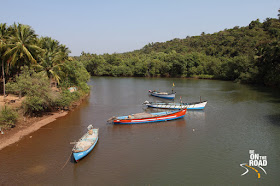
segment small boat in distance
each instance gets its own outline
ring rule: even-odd
[[[114,124],[132,124],[145,123],[156,122],[167,121],[182,118],[186,113],[186,109],[182,109],[184,110],[168,111],[169,112],[150,113],[139,113],[126,116],[113,117],[108,120],[108,122],[113,121]]]
[[[95,146],[98,140],[98,135],[99,129],[94,129],[92,125],[90,125],[89,124],[87,133],[82,136],[79,140],[79,141],[75,143],[75,145],[72,150],[73,154],[73,156],[76,162],[86,156]]]
[[[154,91],[149,90],[149,95],[161,98],[168,99],[174,99],[176,94],[176,91],[174,94],[172,90],[172,93],[163,92],[159,92],[154,90]]]
[[[157,102],[153,102],[145,101],[143,104],[149,107],[155,108],[172,109],[183,109],[187,108],[189,110],[200,110],[204,109],[207,103],[207,101],[196,102],[188,103],[171,103]]]

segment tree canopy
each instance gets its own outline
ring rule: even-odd
[[[84,63],[87,70],[94,76],[129,76],[152,77],[185,77],[208,78],[237,81],[247,83],[252,83],[276,86],[280,86],[280,62],[279,58],[280,54],[279,46],[280,26],[280,19],[268,18],[262,22],[258,19],[251,22],[248,26],[242,27],[235,26],[234,28],[228,29],[212,34],[205,34],[204,32],[199,36],[186,37],[185,39],[180,39],[176,38],[172,40],[164,42],[149,43],[141,49],[131,52],[116,54],[107,54],[99,55],[82,52],[81,56],[75,58]]]

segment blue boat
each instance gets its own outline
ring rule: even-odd
[[[87,128],[89,129],[86,134],[81,137],[78,142],[75,143],[75,145],[72,150],[73,154],[73,156],[76,162],[81,159],[85,157],[88,153],[92,151],[92,150],[95,146],[98,140],[98,133],[99,129],[93,129],[91,125]]]
[[[152,96],[153,96],[166,99],[174,99],[176,94],[176,91],[175,93],[171,92],[173,93],[161,92],[153,91],[149,90],[149,94]]]

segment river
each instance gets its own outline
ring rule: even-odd
[[[89,82],[91,89],[91,94],[80,106],[66,116],[59,119],[47,125],[16,143],[7,147],[0,151],[0,184],[18,184],[93,185],[199,185],[203,184],[210,185],[226,185],[230,184],[251,185],[259,184],[276,185],[280,183],[279,169],[280,161],[280,91],[272,88],[248,86],[226,81],[166,78],[129,78],[93,77]],[[112,116],[123,115],[142,112],[146,109],[142,104],[145,100],[155,101],[159,98],[150,97],[147,93],[149,89],[155,89],[163,91],[171,90],[173,82],[175,84],[176,100],[181,96],[184,102],[190,102],[202,100],[209,100],[204,111],[187,111],[185,118],[172,121],[149,124],[125,125],[115,125],[106,123],[106,120]],[[61,170],[71,153],[72,146],[70,142],[80,139],[89,124],[99,129],[99,140],[92,152],[78,163],[68,162],[65,167]],[[239,165],[249,162],[249,149],[262,156],[267,156],[267,166],[262,166],[267,174],[259,168],[255,167],[260,175],[259,179],[257,172],[249,168],[249,172],[241,177],[246,170]],[[146,110],[150,112],[158,110]]]

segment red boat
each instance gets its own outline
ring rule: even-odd
[[[186,109],[182,109],[184,110],[172,111],[167,112],[151,113],[139,113],[126,116],[121,116],[112,118],[114,124],[134,124],[143,123],[156,122],[172,120],[182,118],[186,113]]]

